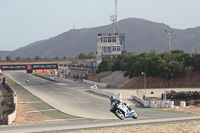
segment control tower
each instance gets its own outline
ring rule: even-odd
[[[117,12],[118,2],[119,1],[115,0],[116,9],[115,10],[115,15],[110,16],[110,20],[113,21],[114,32],[112,33],[102,33],[98,34],[97,39],[97,55],[96,53],[97,64],[100,64],[103,59],[104,56],[111,56],[111,59],[114,56],[121,55],[119,54],[125,53],[125,34],[121,33],[118,33],[118,29]]]

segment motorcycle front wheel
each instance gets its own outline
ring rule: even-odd
[[[125,117],[123,113],[120,109],[116,109],[115,112],[115,114],[119,119],[124,120]]]
[[[136,112],[132,112],[130,113],[134,116],[131,118],[136,119],[138,118],[138,116]]]

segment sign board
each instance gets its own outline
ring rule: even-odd
[[[32,67],[33,70],[38,69],[58,69],[58,65],[56,64],[33,64]]]
[[[27,70],[32,70],[32,65],[27,65]]]
[[[1,70],[26,70],[27,66],[25,65],[1,65]]]
[[[1,68],[0,69],[3,70],[29,70],[44,69],[58,69],[58,64],[33,64],[31,65],[1,65]]]

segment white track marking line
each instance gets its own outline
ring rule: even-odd
[[[43,121],[58,121],[71,120],[76,120],[87,119],[85,118],[77,118],[73,119],[58,119],[46,120]]]
[[[43,101],[28,101],[26,102],[17,102],[20,104],[24,104],[35,103],[39,103]]]
[[[50,109],[48,110],[40,110],[30,111],[24,112],[27,113],[37,113],[41,112],[54,111],[58,109]]]

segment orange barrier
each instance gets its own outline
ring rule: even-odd
[[[50,69],[38,69],[40,70],[35,70],[36,73],[52,73],[52,70]]]

